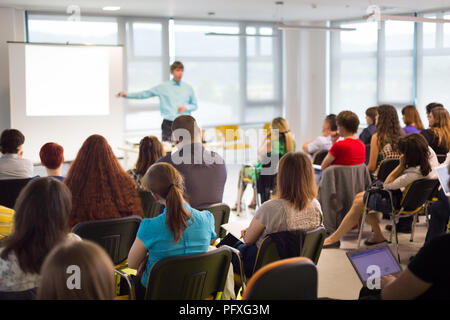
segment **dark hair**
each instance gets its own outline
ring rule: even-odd
[[[372,121],[374,125],[376,121],[377,110],[377,107],[375,106],[376,107],[371,107],[367,109],[366,109],[365,113],[367,117],[368,116]]]
[[[317,189],[313,167],[309,156],[302,152],[289,152],[282,156],[279,162],[279,167],[277,177],[277,189],[276,194],[277,198],[286,200],[293,204],[298,210],[302,210],[307,207],[312,200],[317,196]]]
[[[48,253],[58,244],[64,240],[69,231],[68,219],[71,209],[71,194],[68,188],[63,183],[52,177],[46,177],[33,180],[22,190],[15,204],[14,226],[12,234],[3,241],[4,250],[1,254],[2,259],[7,259],[10,252],[14,252],[17,257],[20,267],[24,272],[33,273],[39,273],[43,262]]]
[[[417,129],[420,130],[424,130],[424,127],[420,118],[420,116],[415,106],[413,105],[406,105],[402,110],[402,114],[405,118],[404,123],[408,126],[414,124]]]
[[[400,137],[404,135],[404,131],[401,127],[396,109],[392,105],[384,104],[377,107],[378,116],[378,120],[376,126],[376,130],[378,138],[378,141],[377,141],[379,149],[382,150],[385,145],[389,143],[391,144],[392,149],[394,152],[398,150],[398,141]]]
[[[195,134],[199,133],[198,132],[198,126],[196,122],[195,118],[189,115],[182,115],[180,116],[176,117],[171,126],[172,130],[173,131],[175,136],[175,140],[183,141],[183,136],[178,136],[178,135],[175,131],[178,129],[182,129],[187,130],[187,131],[190,135],[191,141],[194,141]]]
[[[398,144],[399,151],[404,155],[405,163],[406,168],[420,166],[420,171],[423,176],[427,176],[432,170],[429,162],[430,153],[427,140],[420,134],[416,133],[412,133],[407,135],[400,138]]]
[[[433,103],[429,103],[426,107],[426,113],[429,114],[431,113],[432,109],[439,107],[444,107],[443,104],[436,102],[431,102]]]
[[[175,63],[174,61],[170,67],[170,70],[171,74],[174,70],[179,69],[183,69],[184,71],[184,65],[179,61],[175,61]]]
[[[325,119],[325,120],[330,126],[330,130],[332,131],[336,131],[337,129],[336,119],[336,115],[334,114],[329,114]]]
[[[60,145],[52,142],[44,144],[41,148],[39,154],[41,161],[42,165],[50,169],[56,169],[60,167],[60,166],[64,161],[64,148]]]
[[[140,142],[138,159],[135,166],[136,173],[140,175],[144,175],[150,166],[163,156],[165,155],[164,149],[162,144],[157,137],[153,136],[145,136]]]
[[[350,111],[342,111],[337,115],[336,120],[337,126],[341,126],[343,127],[348,131],[352,133],[356,133],[358,129],[359,123],[360,123],[358,117],[354,112]]]
[[[183,195],[184,189],[184,184],[182,175],[170,164],[166,163],[156,163],[151,166],[142,179],[143,187],[148,190],[156,194],[166,200],[166,224],[172,232],[174,236],[174,243],[177,243],[181,239],[182,233],[187,226],[187,220],[189,219],[190,215],[185,208]]]
[[[3,154],[12,153],[17,153],[18,151],[18,147],[24,144],[25,140],[25,138],[23,134],[18,130],[14,129],[7,129],[2,132],[0,139],[0,150]]]

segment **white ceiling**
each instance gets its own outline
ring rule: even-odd
[[[379,5],[385,13],[408,13],[418,11],[425,11],[435,9],[450,8],[450,0],[284,0],[284,5],[277,7],[274,0],[128,0],[124,1],[120,0],[0,0],[0,7],[12,7],[30,10],[65,12],[68,6],[75,4],[81,8],[81,13],[104,14],[101,8],[105,6],[120,6],[122,10],[107,14],[118,15],[163,17],[186,18],[207,18],[233,20],[275,21],[281,18],[285,21],[318,21],[343,19],[361,17],[366,15],[366,9],[371,5]],[[214,16],[208,16],[208,12],[215,12]]]

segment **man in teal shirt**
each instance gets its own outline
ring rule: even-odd
[[[160,100],[160,108],[163,121],[161,126],[162,132],[162,141],[171,141],[172,130],[171,127],[173,120],[180,115],[189,115],[198,108],[196,98],[192,87],[188,84],[181,81],[184,71],[184,67],[182,63],[178,61],[175,61],[170,68],[173,79],[156,86],[148,90],[134,93],[119,92],[118,96],[130,99],[145,99],[157,96]]]

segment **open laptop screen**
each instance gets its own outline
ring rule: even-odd
[[[369,266],[378,266],[380,270],[380,277],[387,275],[394,274],[402,271],[397,261],[390,250],[388,246],[377,247],[364,251],[360,251],[353,253],[347,253],[347,254],[358,274],[362,282],[365,283],[371,274],[367,273]]]
[[[450,195],[450,191],[448,185],[449,179],[448,166],[442,166],[435,168],[435,169],[444,192],[447,195],[445,196],[449,196]]]

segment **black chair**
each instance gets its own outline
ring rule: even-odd
[[[28,178],[24,179],[16,179],[0,180],[0,204],[9,208],[14,208],[16,200],[18,197],[21,191],[33,178]]]
[[[447,155],[445,154],[438,154],[436,155],[438,160],[438,161],[440,164],[444,163],[447,157]]]
[[[398,239],[396,227],[396,220],[404,217],[408,217],[414,215],[413,225],[411,235],[410,242],[413,242],[416,220],[418,214],[424,207],[427,201],[429,200],[439,183],[438,179],[421,179],[415,181],[407,187],[403,194],[400,204],[400,209],[395,208],[393,203],[391,191],[385,189],[384,192],[388,193],[390,197],[391,207],[390,219],[392,223],[392,227],[389,240],[390,244],[394,235],[395,240],[397,257],[400,263],[400,258],[398,250]],[[359,231],[357,248],[359,248],[361,236],[362,233],[366,215],[368,210],[367,205],[367,201],[366,199],[365,209],[363,212],[361,226]]]
[[[377,180],[384,182],[391,172],[399,165],[400,161],[399,159],[393,159],[395,158],[391,159],[386,159],[381,162],[379,166],[379,169],[377,175]]]
[[[227,204],[223,203],[217,203],[201,210],[206,210],[211,212],[213,214],[215,222],[215,232],[217,236],[218,237],[222,239],[226,236],[226,230],[221,227],[221,225],[228,223],[230,212],[230,208]]]
[[[212,297],[220,299],[220,293],[224,290],[231,261],[232,252],[225,246],[205,253],[188,256],[179,256],[162,259],[156,262],[151,268],[148,277],[145,298],[147,300],[201,300]]]
[[[316,165],[321,165],[323,161],[328,153],[328,150],[319,150],[313,154],[312,163]]]
[[[144,216],[146,218],[152,218],[158,216],[162,211],[162,207],[160,203],[154,199],[151,193],[147,191],[143,190],[139,190],[138,192],[143,210]]]
[[[14,291],[8,292],[4,291],[0,291],[0,300],[36,300],[37,288],[27,290],[23,291]]]

